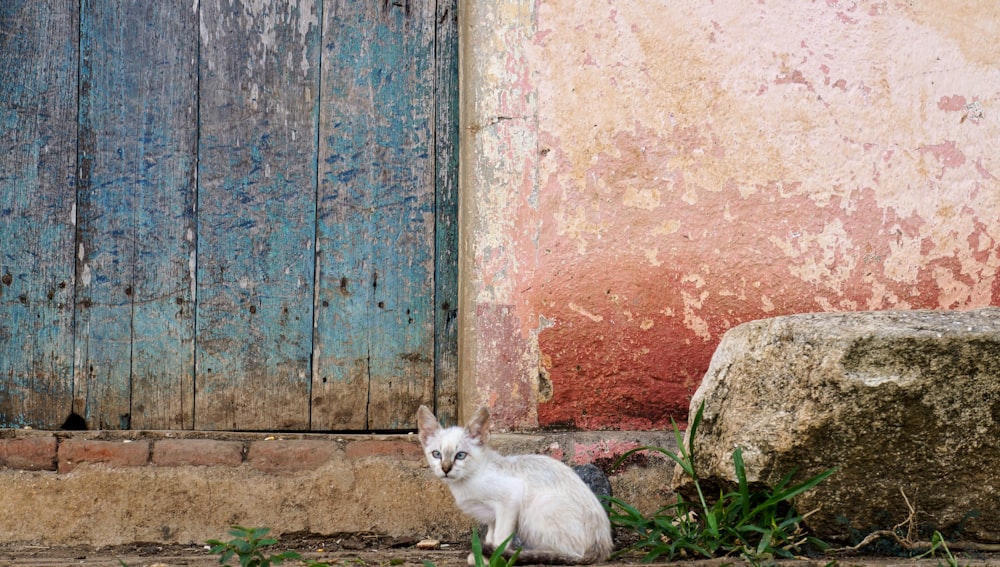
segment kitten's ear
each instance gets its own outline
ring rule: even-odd
[[[419,438],[422,445],[426,445],[428,439],[434,435],[439,430],[440,426],[436,418],[431,411],[425,405],[421,405],[418,410],[417,415]]]
[[[466,427],[467,434],[471,438],[478,439],[480,443],[484,445],[488,443],[490,424],[490,411],[486,406],[482,406],[475,412]]]

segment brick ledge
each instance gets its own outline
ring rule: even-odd
[[[415,433],[396,434],[265,433],[192,431],[51,431],[16,429],[0,429],[0,470],[6,469],[68,473],[83,463],[102,464],[113,467],[180,466],[249,467],[267,473],[283,473],[314,470],[335,459],[391,458],[404,461],[423,461],[423,455]],[[672,445],[672,434],[661,432],[634,432],[606,431],[598,432],[511,434],[493,435],[493,444],[502,452],[528,452],[543,453],[572,464],[607,461],[639,445]]]

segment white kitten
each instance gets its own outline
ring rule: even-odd
[[[506,555],[521,547],[518,563],[581,564],[605,561],[613,549],[610,522],[598,499],[571,468],[556,459],[542,455],[501,455],[487,446],[491,415],[486,407],[479,408],[465,427],[442,428],[428,407],[421,406],[417,414],[420,440],[432,471],[447,484],[460,510],[488,527],[483,542],[486,549],[494,549],[512,534],[516,534],[516,542],[508,545]]]

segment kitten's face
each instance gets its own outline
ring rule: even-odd
[[[422,405],[418,413],[418,420],[420,439],[428,462],[435,475],[446,482],[459,481],[469,476],[476,468],[477,459],[481,452],[486,430],[485,423],[489,416],[483,409],[477,412],[466,428],[456,426],[442,429],[430,410]]]
[[[473,462],[479,445],[466,437],[464,429],[459,427],[451,427],[446,429],[439,429],[428,441],[424,446],[425,455],[435,475],[445,481],[455,481],[463,479],[474,466]]]

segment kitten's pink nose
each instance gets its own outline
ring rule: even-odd
[[[447,475],[453,467],[453,463],[449,461],[442,461],[441,465],[442,471],[443,471],[445,475]]]

